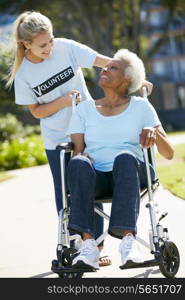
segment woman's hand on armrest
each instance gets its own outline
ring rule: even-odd
[[[173,147],[169,141],[165,132],[162,126],[160,125],[153,128],[154,127],[147,127],[143,128],[141,133],[140,136],[140,143],[143,148],[148,148],[156,144],[158,151],[161,155],[167,159],[172,159],[174,154],[174,150]]]
[[[154,145],[156,141],[156,128],[150,127],[146,127],[144,128],[143,128],[141,133],[140,136],[140,143],[143,148],[148,148]]]

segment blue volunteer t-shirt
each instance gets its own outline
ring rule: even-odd
[[[39,103],[40,104],[48,103],[64,95],[71,90],[78,90],[81,94],[83,100],[92,99],[87,89],[81,68],[88,68],[92,67],[97,56],[97,52],[86,46],[75,41],[62,38],[54,39],[54,44],[51,55],[41,63],[33,63],[24,58],[16,74],[14,83],[15,91],[16,104],[23,105],[27,105]],[[45,148],[51,150],[55,149],[57,145],[63,142],[69,141],[69,136],[67,136],[67,132],[71,115],[71,107],[66,107],[51,115],[40,120],[41,128],[44,139]]]
[[[123,151],[128,152],[143,161],[143,157],[142,150],[139,143],[139,135],[144,127],[154,127],[161,124],[156,112],[152,105],[146,100],[140,97],[132,96],[130,103],[126,110],[119,114],[111,116],[104,116],[99,112],[98,112],[94,101],[86,101],[79,104],[73,114],[71,120],[69,130],[69,134],[82,133],[84,136],[86,147],[84,151],[90,155],[93,159],[95,169],[102,171],[111,171],[113,167],[113,161],[118,154]]]

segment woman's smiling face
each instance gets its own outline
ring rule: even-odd
[[[126,79],[124,74],[124,70],[127,65],[126,61],[113,59],[106,65],[106,67],[101,70],[100,75],[99,82],[98,82],[100,87],[103,88],[115,88],[115,89],[121,86],[128,79]]]

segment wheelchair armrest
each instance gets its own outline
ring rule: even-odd
[[[58,145],[57,144],[56,150],[62,151],[60,150],[65,150],[65,152],[69,152],[73,150],[73,146],[74,146],[72,142],[65,142],[67,143],[62,143]]]

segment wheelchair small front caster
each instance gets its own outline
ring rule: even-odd
[[[84,273],[79,273],[75,272],[77,273],[73,272],[75,273],[71,272],[72,273],[68,272],[65,272],[58,274],[59,278],[65,279],[72,278],[78,278],[78,279],[82,278],[83,274]]]
[[[58,262],[55,258],[55,260],[52,260],[52,266],[53,268],[58,267]]]
[[[180,263],[180,257],[179,252],[177,247],[173,242],[169,241],[163,244],[160,249],[161,255],[161,257],[159,267],[161,272],[165,277],[169,278],[173,278],[176,274],[178,271]]]
[[[62,255],[58,255],[58,260],[54,259],[52,262],[52,265],[51,270],[55,273],[57,273],[59,278],[65,279],[72,278],[82,278],[83,274],[83,272],[78,272],[72,268],[72,262],[73,258],[77,251],[76,249],[72,248],[65,248],[61,254]]]

